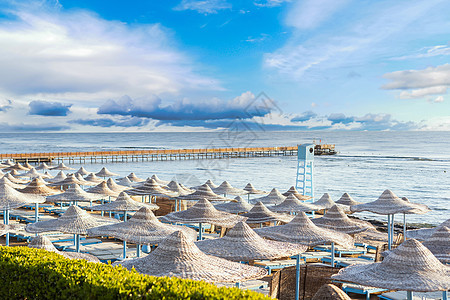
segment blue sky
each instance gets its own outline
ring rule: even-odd
[[[179,131],[222,130],[239,120],[240,128],[255,128],[272,130],[450,130],[450,98],[447,92],[450,85],[450,2],[443,0],[413,1],[315,0],[290,1],[276,0],[233,1],[226,0],[120,1],[14,1],[0,0],[0,131]]]

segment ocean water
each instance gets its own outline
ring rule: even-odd
[[[316,142],[335,144],[338,154],[333,156],[315,156],[314,191],[317,199],[326,191],[335,201],[346,191],[357,201],[368,202],[375,200],[386,189],[390,189],[400,197],[408,197],[410,201],[428,205],[433,211],[423,215],[407,215],[407,221],[413,223],[428,223],[436,225],[450,218],[450,132],[262,132],[254,132],[220,131],[222,132],[168,133],[149,132],[143,133],[26,133],[16,134],[0,133],[0,153],[117,150],[233,147],[286,146]],[[85,168],[89,171],[97,172],[104,165],[109,169],[124,176],[132,172],[143,178],[156,174],[161,178],[167,180],[175,179],[189,186],[197,185],[211,179],[218,185],[225,179],[234,186],[243,188],[249,181],[258,188],[270,191],[274,186],[283,192],[295,184],[296,168],[296,156],[282,157],[247,158],[141,162],[94,164],[86,163]],[[368,213],[358,213],[359,216],[386,221],[386,217]],[[75,164],[71,167],[80,168],[80,164]],[[397,220],[401,221],[403,217],[397,216]]]

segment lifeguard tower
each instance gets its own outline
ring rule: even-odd
[[[315,197],[314,196],[313,181],[313,168],[314,154],[315,144],[309,144],[307,145],[298,145],[297,175],[296,178],[296,188],[300,194],[307,196]]]

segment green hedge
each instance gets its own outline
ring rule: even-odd
[[[145,276],[134,271],[129,271],[122,267],[112,267],[111,265],[91,263],[83,260],[68,260],[55,253],[43,250],[24,247],[6,247],[0,246],[0,299],[7,299],[269,299],[261,294],[236,288],[220,288],[204,282],[174,278]]]

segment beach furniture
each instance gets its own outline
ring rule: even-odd
[[[74,170],[74,169],[67,166],[65,164],[61,162],[60,164],[55,167],[54,167],[49,170]]]
[[[214,193],[219,194],[223,194],[224,196],[229,195],[239,196],[240,195],[248,194],[248,192],[242,189],[239,189],[232,186],[231,185],[228,181],[224,181],[216,188],[212,189]]]
[[[275,205],[279,204],[285,200],[287,198],[281,194],[276,188],[273,188],[269,194],[265,196],[257,198],[250,200],[250,203],[254,204],[258,202],[260,202],[266,205]]]
[[[236,214],[248,212],[252,209],[253,205],[250,204],[246,201],[240,196],[236,196],[233,201],[222,203],[215,205],[216,209],[230,213]]]
[[[112,177],[117,176],[120,174],[114,173],[110,171],[105,167],[103,167],[99,172],[95,173],[96,176],[105,178],[108,177]]]
[[[259,201],[253,207],[249,212],[242,214],[242,216],[247,218],[246,223],[251,224],[260,224],[268,222],[275,222],[273,223],[280,222],[287,223],[291,221],[294,217],[294,216],[286,214],[282,214],[274,212],[268,209],[263,203]]]
[[[300,200],[299,201],[298,197],[293,193],[287,195],[286,199],[281,203],[280,204],[268,207],[271,211],[278,212],[291,213],[289,214],[297,213],[302,211],[305,212],[309,212],[313,211],[320,210],[320,208],[310,203],[307,203]]]

